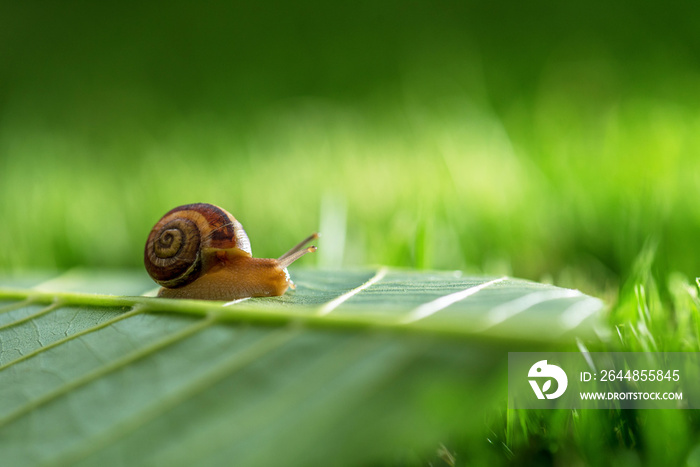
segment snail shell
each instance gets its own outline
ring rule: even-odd
[[[249,239],[241,224],[227,211],[211,204],[197,203],[177,207],[168,212],[153,228],[146,243],[145,254],[145,266],[150,276],[160,285],[169,288],[181,287],[194,281],[202,269],[202,249],[229,249],[236,248],[251,257],[252,253]]]

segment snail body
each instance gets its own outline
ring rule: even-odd
[[[159,297],[219,300],[232,300],[249,297],[275,296],[284,294],[289,287],[295,288],[287,270],[288,266],[305,254],[316,250],[316,246],[304,247],[319,235],[314,233],[277,259],[253,257],[250,242],[241,224],[226,210],[210,204],[196,203],[177,207],[165,214],[151,230],[146,243],[144,255],[145,266],[152,279],[163,287],[158,292]]]

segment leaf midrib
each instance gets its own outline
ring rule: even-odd
[[[266,306],[258,306],[251,299],[228,307],[225,302],[168,299],[136,296],[121,296],[72,292],[50,292],[30,290],[4,289],[0,288],[0,297],[20,299],[26,304],[52,303],[58,301],[60,306],[121,307],[140,307],[142,312],[157,313],[177,313],[202,317],[211,314],[215,315],[218,322],[248,322],[263,325],[279,326],[294,323],[312,328],[385,330],[390,332],[432,334],[480,340],[530,343],[541,342],[542,336],[528,335],[502,335],[489,329],[472,329],[436,323],[426,320],[407,321],[405,315],[396,316],[374,315],[349,311],[337,314],[331,313],[321,314],[324,305],[312,306],[301,304],[287,305],[277,308]],[[555,342],[566,340],[567,332],[557,336],[547,336],[549,341]]]

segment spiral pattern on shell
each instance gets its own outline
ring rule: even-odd
[[[146,243],[144,255],[145,266],[150,276],[159,284],[168,288],[181,287],[194,281],[202,271],[203,264],[202,249],[208,248],[221,249],[237,248],[251,256],[251,250],[248,238],[240,223],[228,212],[218,207],[203,203],[178,206],[167,213],[153,228]]]

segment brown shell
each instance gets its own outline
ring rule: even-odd
[[[200,274],[202,267],[202,249],[228,249],[237,248],[252,257],[250,242],[241,224],[227,211],[214,205],[203,203],[197,203],[177,207],[165,214],[153,228],[147,240],[144,255],[145,266],[150,276],[160,285],[170,288],[181,287],[194,281]]]

